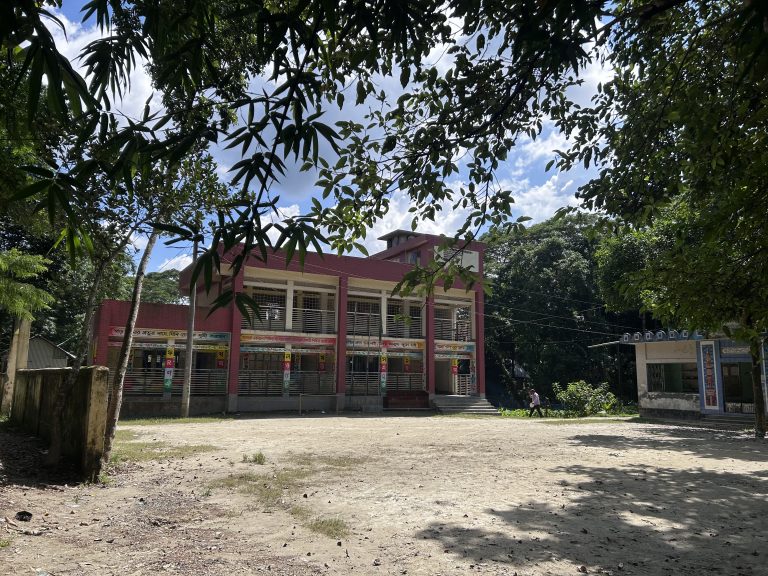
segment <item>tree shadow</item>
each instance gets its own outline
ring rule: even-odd
[[[741,575],[764,574],[766,569],[764,524],[768,509],[768,479],[722,471],[684,470],[636,466],[622,469],[576,465],[559,467],[551,470],[555,475],[568,477],[548,493],[546,502],[528,502],[484,511],[501,521],[498,530],[492,531],[459,524],[434,523],[418,533],[418,538],[437,540],[446,553],[474,562],[498,563],[522,574],[575,572],[580,565],[586,566],[589,573],[650,575],[710,573]]]
[[[56,468],[52,468],[44,466],[44,458],[47,451],[47,445],[41,438],[30,435],[5,423],[0,428],[0,486],[8,486],[17,485],[29,487],[44,488],[66,484],[70,485],[80,483],[81,479],[72,465],[64,464]]]
[[[692,454],[697,457],[716,459],[733,459],[752,462],[768,462],[768,443],[761,439],[757,439],[744,433],[720,429],[659,425],[643,427],[643,436],[634,436],[628,429],[622,434],[590,434],[573,436],[571,442],[585,446],[620,450],[667,450]]]

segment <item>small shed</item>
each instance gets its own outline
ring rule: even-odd
[[[43,336],[39,336],[30,337],[29,346],[28,360],[26,368],[30,369],[67,367],[75,357],[73,355]]]

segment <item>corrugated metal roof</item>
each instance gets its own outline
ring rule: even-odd
[[[33,369],[55,367],[67,367],[70,355],[64,350],[47,339],[41,336],[37,336],[30,339],[27,368]]]

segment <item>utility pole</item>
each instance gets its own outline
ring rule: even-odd
[[[190,286],[188,318],[186,339],[184,373],[181,410],[181,417],[185,418],[189,417],[189,413],[191,390],[191,383],[192,369],[194,354],[193,348],[194,342],[194,330],[196,306],[196,281],[192,281]],[[198,240],[196,236],[193,245],[193,258],[192,265],[193,277],[197,258],[198,244]]]

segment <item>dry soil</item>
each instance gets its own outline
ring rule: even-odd
[[[79,485],[43,476],[37,465],[41,447],[35,440],[0,431],[0,575],[29,574],[123,576],[156,574],[210,575],[289,574],[453,575],[473,573],[495,575],[603,574],[628,575],[768,575],[768,445],[742,432],[657,424],[607,421],[577,422],[423,416],[320,416],[316,417],[270,417],[199,423],[148,425],[121,424],[121,452],[129,453],[133,442],[134,457],[161,445],[169,457],[118,464],[106,485]],[[33,513],[29,523],[13,519],[22,510]],[[259,453],[265,456],[265,464],[242,461]]]

